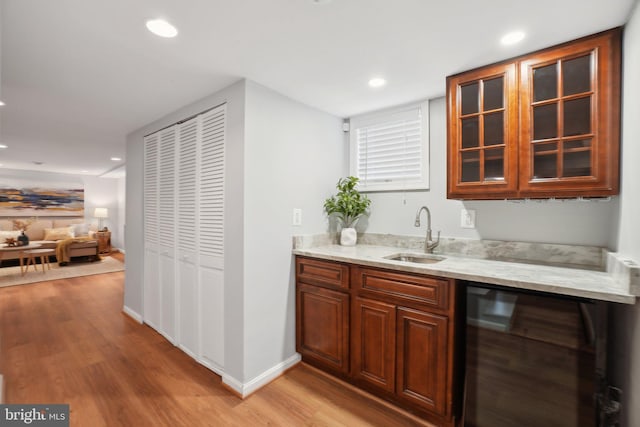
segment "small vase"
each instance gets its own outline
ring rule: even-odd
[[[355,246],[357,241],[357,236],[356,229],[354,228],[349,227],[345,228],[342,228],[340,238],[340,244],[344,246]]]
[[[26,235],[23,230],[19,236],[18,236],[17,240],[20,242],[21,246],[25,246],[29,245],[29,239],[27,235]]]

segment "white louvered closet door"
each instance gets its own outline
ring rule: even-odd
[[[159,187],[158,183],[159,157],[159,133],[155,133],[144,138],[144,193],[143,198],[144,208],[143,212],[144,224],[144,254],[143,317],[144,321],[156,330],[160,330],[160,309],[161,301],[159,267],[159,249],[158,245],[159,227]]]
[[[176,206],[176,143],[177,125],[160,131],[159,170],[158,178],[159,188],[159,235],[161,299],[161,332],[166,338],[175,344],[176,325],[177,321],[176,312],[175,266]]]
[[[226,117],[226,104],[199,115],[200,128],[199,173],[198,179],[199,183],[198,205],[199,211],[198,223],[199,235],[199,277],[201,296],[200,301],[201,324],[207,326],[201,329],[201,362],[218,373],[222,373],[224,364],[224,204]]]
[[[145,234],[144,321],[201,363],[220,374],[224,373],[224,172],[226,106],[222,105],[184,122],[145,137],[144,206]]]
[[[198,304],[199,288],[197,278],[197,250],[199,243],[197,221],[199,216],[197,203],[198,185],[198,143],[199,139],[198,118],[194,118],[178,125],[177,221],[177,269],[178,277],[176,285],[178,292],[179,332],[178,339],[179,347],[195,359],[199,359],[199,309]]]

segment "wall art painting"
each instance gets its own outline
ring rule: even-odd
[[[31,180],[5,179],[0,179],[0,216],[14,217],[19,216],[28,216],[32,217],[45,216],[84,216],[84,188],[82,184],[76,183],[36,183]]]

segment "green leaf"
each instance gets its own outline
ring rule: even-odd
[[[365,195],[360,194],[356,188],[359,180],[357,177],[351,176],[339,179],[336,186],[339,193],[325,200],[324,207],[325,211],[329,215],[335,214],[342,221],[344,226],[349,226],[361,216],[367,213],[371,203],[370,199]]]

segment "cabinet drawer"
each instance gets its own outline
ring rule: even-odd
[[[445,310],[449,309],[449,281],[444,279],[437,279],[432,277],[364,268],[354,268],[354,285],[357,289],[382,296],[391,297],[424,305]]]
[[[313,259],[301,257],[296,257],[296,280],[304,282],[319,285],[327,285],[345,289],[349,289],[349,267],[345,265],[336,262]]]

